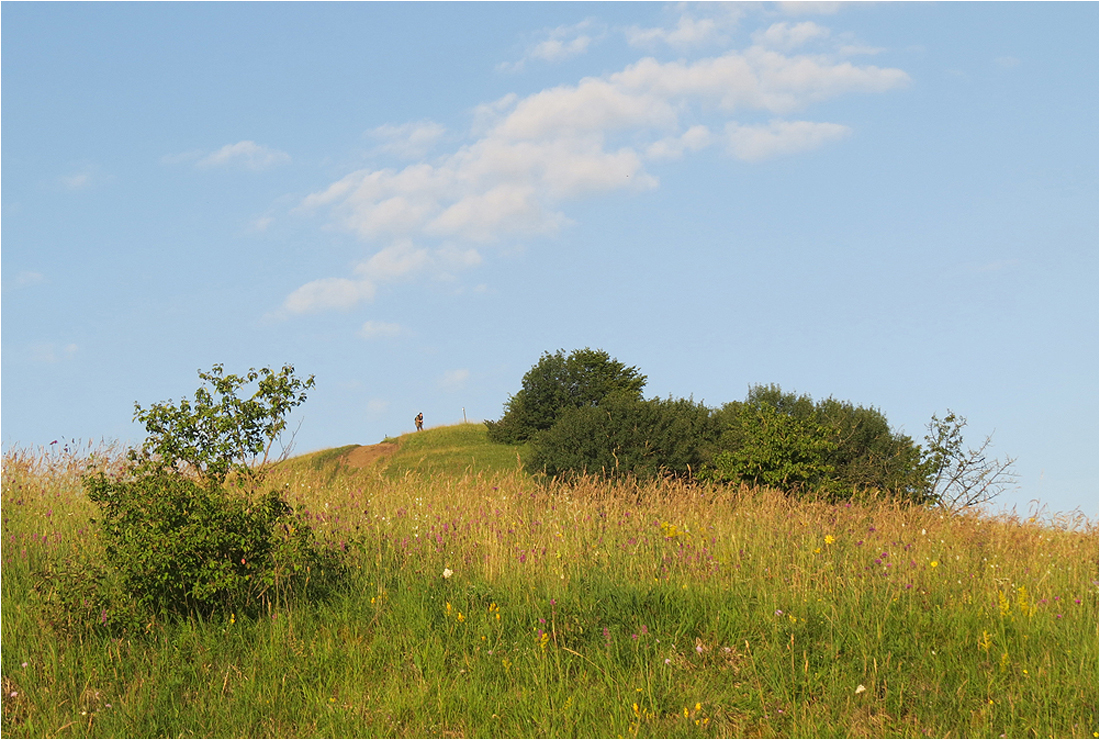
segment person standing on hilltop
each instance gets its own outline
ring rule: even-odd
[[[422,431],[423,427],[423,415],[421,411],[414,419],[415,424],[417,432]]]

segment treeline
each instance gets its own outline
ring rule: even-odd
[[[636,368],[619,363],[604,351],[588,349],[547,353],[523,376],[521,389],[506,402],[502,418],[486,422],[491,440],[502,443],[530,443],[527,468],[559,479],[584,474],[637,478],[672,477],[766,486],[794,493],[845,499],[861,492],[874,491],[917,503],[937,502],[960,506],[982,503],[1000,492],[1011,478],[1010,461],[986,463],[983,447],[969,451],[962,446],[961,429],[966,420],[949,413],[942,421],[933,416],[925,446],[894,430],[881,411],[830,398],[814,402],[810,396],[786,392],[776,385],[753,386],[745,399],[713,409],[689,399],[645,399],[642,394],[647,378]]]

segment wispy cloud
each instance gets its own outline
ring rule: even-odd
[[[44,364],[54,364],[71,359],[78,353],[78,346],[74,343],[65,344],[60,346],[54,343],[39,343],[30,348],[31,357],[33,361]]]
[[[359,333],[362,338],[369,339],[385,338],[399,336],[402,332],[402,328],[399,324],[371,320],[364,323],[361,328]]]
[[[390,403],[388,400],[375,398],[368,401],[366,410],[368,418],[374,419],[382,417],[390,408]]]
[[[805,121],[787,121],[777,120],[765,125],[746,126],[732,122],[727,125],[725,131],[727,150],[736,158],[748,161],[758,161],[778,156],[795,154],[816,149],[828,142],[838,140],[851,134],[851,129],[846,126],[830,123],[817,123]]]
[[[763,47],[785,51],[790,51],[802,46],[812,40],[827,38],[830,34],[830,30],[810,21],[794,24],[784,22],[776,23],[765,30],[754,32],[753,37],[754,42]]]
[[[287,153],[257,144],[249,139],[233,144],[229,144],[214,152],[201,158],[195,165],[200,168],[213,168],[231,166],[237,166],[252,170],[265,170],[289,162],[291,158]]]
[[[559,26],[552,29],[544,29],[534,42],[528,45],[522,58],[515,62],[505,62],[498,65],[498,70],[508,72],[521,72],[525,67],[527,62],[534,60],[551,63],[557,63],[586,53],[592,44],[604,36],[606,32],[603,26],[591,20],[586,20],[576,24]]]
[[[57,181],[64,190],[76,191],[85,190],[110,178],[104,176],[97,165],[87,162],[75,164],[71,171],[58,177]]]
[[[415,159],[423,157],[431,151],[446,133],[446,127],[433,121],[427,120],[399,125],[386,124],[369,131],[368,135],[381,142],[377,147],[378,151],[409,159]]]
[[[842,7],[842,3],[838,2],[816,1],[808,2],[793,1],[789,2],[778,2],[777,5],[784,14],[791,16],[818,15],[832,15],[837,13]]]
[[[45,278],[42,273],[34,271],[21,271],[16,278],[16,286],[21,287],[27,287],[38,284],[43,282]]]
[[[470,373],[468,369],[463,368],[448,371],[441,377],[437,381],[438,387],[444,390],[453,391],[462,389],[466,384],[470,377]]]
[[[160,160],[162,164],[171,165],[194,163],[195,168],[210,169],[228,167],[237,167],[257,171],[266,170],[290,162],[290,155],[281,151],[257,144],[249,139],[232,144],[228,144],[213,152],[208,152],[198,149],[180,153],[164,155]]]
[[[627,27],[623,31],[627,41],[631,46],[649,49],[666,46],[682,51],[700,48],[715,44],[724,43],[728,40],[728,33],[736,28],[743,14],[741,9],[734,5],[716,3],[712,5],[696,5],[692,11],[680,13],[673,25],[642,28],[638,26]]]
[[[314,313],[329,310],[348,310],[360,303],[373,301],[379,285],[386,285],[416,278],[423,275],[445,276],[455,271],[479,265],[482,259],[479,253],[473,248],[462,249],[454,245],[446,244],[433,249],[418,247],[410,240],[397,240],[354,267],[353,278],[323,278],[311,281],[292,292],[283,303],[281,315]]]

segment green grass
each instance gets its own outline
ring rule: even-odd
[[[74,477],[79,465],[8,454],[3,471],[3,731],[5,736],[462,736],[813,737],[846,736],[1095,737],[1098,728],[1097,529],[1090,523],[947,515],[938,510],[871,501],[846,506],[793,500],[765,490],[613,485],[590,479],[567,488],[535,482],[516,469],[516,448],[490,449],[480,424],[408,434],[383,468],[352,469],[337,463],[341,453],[301,458],[277,469],[270,480],[308,510],[318,532],[335,547],[345,548],[354,567],[351,585],[329,603],[274,608],[258,619],[156,620],[132,635],[57,630],[59,622],[33,590],[42,568],[66,558],[102,558],[89,518],[95,515]]]

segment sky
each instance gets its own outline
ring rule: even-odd
[[[141,442],[133,408],[194,395],[199,372],[221,362],[228,373],[290,364],[317,385],[291,419],[294,452],[378,441],[411,431],[418,411],[430,426],[498,418],[527,370],[547,351],[598,348],[647,375],[646,397],[688,397],[717,408],[761,383],[880,409],[896,430],[921,442],[931,415],[961,414],[972,447],[992,434],[992,455],[1015,458],[1019,484],[996,502],[1019,513],[1079,511],[1097,520],[1100,397],[1098,9],[1097,3],[441,3],[5,3],[1,7],[0,433],[5,449],[49,447],[54,440]]]

